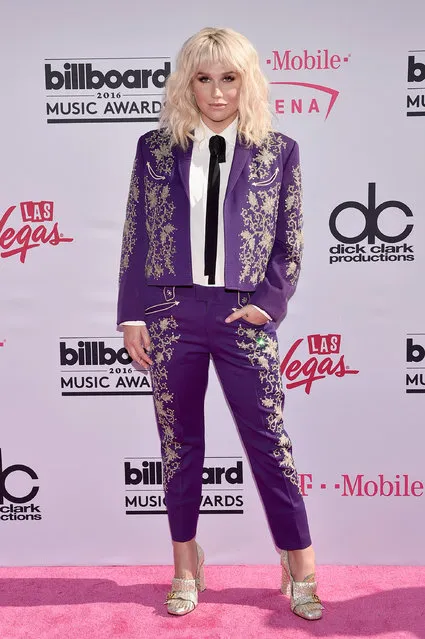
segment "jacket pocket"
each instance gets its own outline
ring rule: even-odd
[[[266,180],[251,183],[256,187],[259,186],[267,186],[273,183],[276,179],[278,175],[279,171],[279,167],[277,167],[275,171],[271,177]]]
[[[166,179],[165,176],[162,176],[155,173],[151,166],[150,162],[148,161],[146,164],[148,171],[150,175],[154,180],[161,181]]]

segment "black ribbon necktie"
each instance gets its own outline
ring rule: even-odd
[[[211,137],[209,142],[210,156],[208,179],[207,201],[204,256],[205,264],[204,274],[208,276],[208,284],[215,284],[215,276],[217,252],[218,220],[219,191],[220,185],[220,170],[219,163],[225,162],[225,139],[221,136],[217,135]]]

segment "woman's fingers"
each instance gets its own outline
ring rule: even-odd
[[[142,326],[141,329],[142,341],[145,351],[150,352],[151,348],[151,343],[149,334],[148,330],[146,326]]]
[[[142,366],[147,368],[153,363],[147,351],[150,351],[150,338],[146,326],[128,326],[124,326],[124,344],[131,358]]]
[[[243,307],[239,309],[234,309],[234,312],[225,319],[225,323],[230,323],[241,317],[243,317],[246,313],[246,311],[247,307]]]
[[[243,307],[239,309],[234,309],[234,312],[225,319],[225,323],[229,323],[233,321],[242,317],[249,322],[255,325],[261,325],[267,323],[268,319],[264,314],[252,305],[248,304],[248,305]]]

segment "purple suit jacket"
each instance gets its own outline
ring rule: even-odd
[[[225,288],[254,292],[249,302],[263,308],[276,322],[285,316],[288,300],[294,292],[299,275],[302,246],[301,178],[297,143],[280,133],[274,131],[261,146],[246,147],[237,140],[224,202]],[[187,151],[170,144],[170,136],[162,130],[153,130],[139,138],[131,180],[123,235],[118,306],[118,322],[144,319],[146,287],[152,285],[193,285],[191,259],[190,226],[189,174],[192,150],[192,142]]]

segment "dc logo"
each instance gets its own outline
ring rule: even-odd
[[[355,244],[367,239],[368,244],[375,244],[376,239],[386,243],[395,243],[400,242],[407,238],[413,229],[413,224],[406,224],[404,230],[397,235],[387,235],[379,228],[379,219],[380,215],[384,210],[389,208],[398,209],[407,217],[412,217],[413,214],[410,208],[402,202],[394,200],[384,202],[376,207],[376,183],[369,183],[368,188],[368,206],[364,205],[356,201],[347,201],[342,203],[335,208],[330,215],[329,224],[330,230],[333,236],[342,243]],[[340,213],[347,209],[357,209],[364,215],[364,228],[358,235],[352,236],[343,235],[337,227],[337,220]]]
[[[25,473],[32,479],[36,480],[38,477],[34,470],[25,465],[19,464],[15,464],[3,469],[1,450],[0,448],[0,505],[4,504],[4,498],[12,503],[19,504],[25,503],[33,500],[39,491],[39,486],[34,486],[28,494],[23,496],[16,496],[11,494],[6,488],[6,480],[12,473],[17,472]]]

